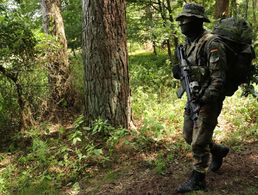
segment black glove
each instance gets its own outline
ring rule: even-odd
[[[181,73],[180,66],[178,65],[174,65],[172,68],[173,77],[176,79],[180,79],[181,77]]]

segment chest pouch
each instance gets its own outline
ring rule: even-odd
[[[204,66],[191,66],[190,72],[190,76],[192,81],[196,81],[202,83],[205,79],[207,76],[208,72],[208,68]]]

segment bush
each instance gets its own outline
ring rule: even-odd
[[[175,81],[172,80],[171,73],[171,66],[165,54],[159,55],[155,55],[151,53],[141,53],[134,55],[130,56],[129,61],[130,81],[131,87],[133,91],[139,87],[141,87],[145,90],[154,91],[159,93],[160,94],[164,94],[162,93],[164,89],[164,88],[169,87],[169,88],[173,86]]]

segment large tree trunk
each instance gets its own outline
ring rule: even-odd
[[[48,66],[49,79],[49,83],[51,88],[51,105],[52,109],[58,108],[58,105],[66,104],[71,105],[71,98],[69,77],[70,73],[68,60],[67,43],[64,28],[63,19],[60,12],[60,8],[61,4],[60,0],[41,0],[42,11],[43,17],[43,26],[46,33],[57,37],[59,43],[61,47],[55,55],[56,57]]]
[[[229,0],[216,0],[215,6],[215,10],[214,17],[216,18],[220,18],[226,16],[230,15],[229,14],[228,11],[229,13]]]
[[[85,107],[86,121],[90,124],[95,120],[99,118],[106,120],[114,126],[116,127],[120,126],[128,128],[131,121],[130,98],[128,67],[128,60],[125,17],[125,0],[108,1],[98,0],[91,1],[83,0],[84,22],[85,29],[83,37],[84,62],[85,78]]]

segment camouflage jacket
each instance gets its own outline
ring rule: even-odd
[[[190,40],[186,40],[184,47],[186,58],[190,67],[190,77],[191,81],[197,81],[201,87],[200,100],[205,103],[212,102],[220,99],[224,99],[224,88],[226,72],[226,53],[224,45],[217,36],[214,35],[205,30],[205,31],[191,43]]]

